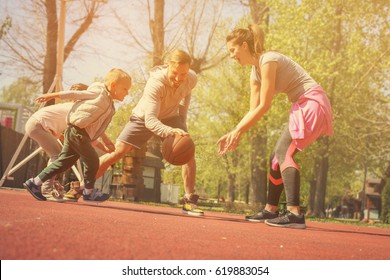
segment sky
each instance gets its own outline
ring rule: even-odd
[[[64,62],[63,69],[63,84],[64,90],[74,83],[79,82],[89,84],[99,77],[103,77],[111,68],[120,68],[131,73],[135,69],[144,68],[143,55],[145,54],[137,48],[129,46],[132,40],[124,40],[121,31],[123,28],[116,19],[112,11],[116,10],[123,18],[127,18],[132,24],[131,28],[137,35],[146,40],[149,36],[149,28],[145,16],[145,6],[146,0],[108,0],[107,4],[102,12],[103,16],[96,20],[88,32],[84,34],[82,38],[77,44],[71,56]],[[20,6],[28,4],[34,5],[35,0],[28,1],[22,0],[0,0],[0,19],[2,22],[8,14],[15,23],[32,24],[36,22],[33,18],[26,18],[27,14]],[[74,25],[71,21],[75,19],[75,11],[79,6],[78,0],[66,0],[67,12],[65,23],[65,44],[74,31]],[[18,71],[11,71],[6,68],[2,67],[0,78],[0,88],[7,86],[13,82],[23,73],[23,69],[18,69]],[[239,5],[230,3],[233,1],[227,1],[222,15],[232,17],[236,21],[245,13],[245,9]],[[178,1],[170,0],[166,0],[165,11],[168,13],[178,8]],[[0,51],[0,60],[7,55],[2,48]],[[60,0],[57,0],[57,7],[60,8]],[[45,26],[38,26],[35,28],[40,28],[45,29]]]

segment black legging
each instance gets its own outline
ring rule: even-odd
[[[284,129],[276,144],[274,151],[270,159],[270,171],[268,189],[268,196],[267,203],[271,205],[277,206],[284,187],[286,192],[287,206],[299,206],[300,202],[300,177],[299,168],[293,159],[293,156],[299,151],[293,142],[290,134],[288,124]]]

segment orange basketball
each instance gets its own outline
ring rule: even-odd
[[[177,134],[171,135],[164,139],[162,146],[162,154],[165,160],[170,163],[174,165],[183,165],[189,162],[194,155],[195,151],[195,147],[194,143],[189,135],[182,136]]]

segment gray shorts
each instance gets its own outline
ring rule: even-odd
[[[146,143],[154,134],[152,131],[145,127],[145,121],[137,117],[138,116],[131,115],[130,119],[120,134],[117,140],[133,146],[136,148],[140,149],[142,145]],[[187,131],[186,126],[182,120],[180,116],[176,116],[168,119],[161,120],[162,123],[173,128],[179,128]]]

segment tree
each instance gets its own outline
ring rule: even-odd
[[[268,42],[274,49],[278,49],[287,54],[300,63],[327,92],[333,106],[335,135],[330,138],[324,138],[311,145],[300,157],[304,192],[310,181],[315,189],[311,193],[316,194],[308,208],[314,216],[322,216],[326,194],[329,190],[334,194],[340,193],[345,183],[356,185],[359,181],[359,170],[364,162],[371,166],[371,173],[380,164],[379,160],[384,159],[386,154],[386,133],[381,138],[377,137],[389,122],[388,114],[389,106],[383,106],[389,99],[384,92],[386,85],[385,74],[390,64],[383,58],[389,52],[388,25],[387,20],[388,8],[384,1],[364,2],[359,5],[346,1],[322,1],[318,4],[308,1],[273,1],[270,7],[272,21],[269,28]],[[315,168],[307,168],[310,164]],[[331,17],[333,20],[323,20]]]
[[[134,26],[132,20],[120,14],[120,11],[116,12],[116,17],[132,39],[129,43],[129,47],[133,48],[136,47],[140,50],[145,53],[150,62],[146,65],[156,66],[164,63],[166,55],[172,50],[177,48],[181,48],[188,51],[193,61],[191,67],[195,72],[199,74],[204,71],[211,69],[227,56],[222,50],[223,43],[214,39],[220,18],[223,2],[195,1],[181,1],[170,6],[169,12],[165,7],[165,1],[159,0],[155,0],[152,5],[151,1],[145,1],[146,5],[140,8],[140,10],[146,7],[147,21],[150,30],[149,34],[139,34]],[[148,142],[148,151],[161,157],[160,150],[160,141],[157,137]],[[192,98],[190,110],[197,106],[197,97]],[[167,172],[172,172],[179,175],[174,168],[169,168]]]
[[[268,160],[267,151],[268,138],[267,135],[267,117],[264,117],[264,123],[256,126],[251,132],[251,144],[252,148],[251,155],[251,189],[253,194],[252,197],[251,202],[255,204],[260,203],[264,206],[266,204],[267,186],[267,158]],[[267,30],[269,22],[269,8],[267,5],[266,1],[249,0],[248,3],[250,9],[252,21],[262,26]]]
[[[2,94],[0,100],[5,103],[10,103],[21,104],[30,107],[34,107],[34,96],[38,93],[39,89],[39,84],[35,81],[34,81],[27,77],[20,77],[17,81],[13,82],[10,86],[2,88]]]
[[[3,37],[3,41],[6,45],[9,56],[7,67],[12,68],[25,69],[21,72],[27,74],[24,76],[33,77],[36,79],[37,75],[43,77],[42,82],[42,89],[45,94],[53,82],[56,73],[57,59],[58,26],[57,7],[57,1],[47,0],[34,1],[34,5],[24,5],[21,9],[29,16],[25,16],[21,22],[14,23],[14,27]],[[86,32],[93,22],[98,16],[98,12],[104,4],[96,1],[83,0],[81,3],[71,3],[71,9],[77,9],[77,15],[80,15],[80,11],[84,11],[84,15],[78,20],[79,24],[75,27],[75,31],[64,47],[64,61],[66,61],[80,38]],[[67,13],[73,18],[75,13]],[[46,24],[46,28],[42,27]],[[32,28],[25,28],[26,26]]]
[[[185,44],[192,61],[191,69],[198,73],[198,74],[215,67],[229,55],[222,51],[225,47],[218,39],[217,43],[215,39],[219,33],[217,32],[218,26],[221,22],[222,11],[225,1],[211,2],[203,0],[201,1],[193,1],[189,7],[188,12],[183,5],[184,13],[184,22]]]

